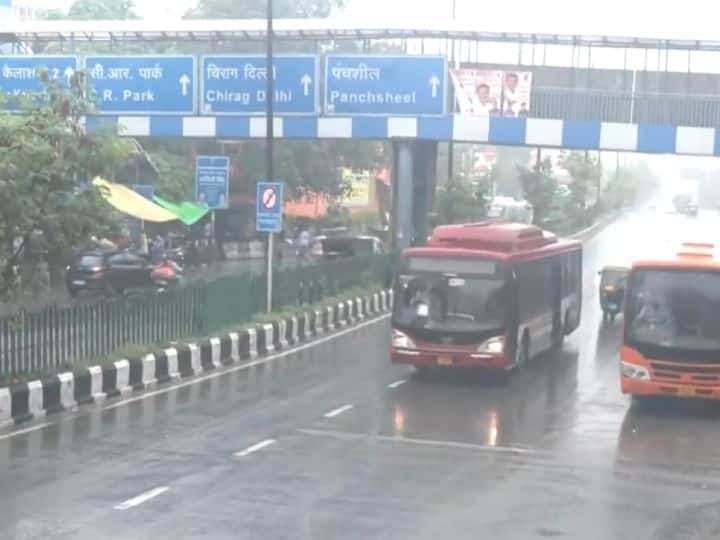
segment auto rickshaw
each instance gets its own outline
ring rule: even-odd
[[[599,294],[601,307],[603,312],[603,321],[610,321],[614,322],[617,315],[622,311],[623,307],[627,276],[629,272],[629,268],[616,266],[606,266],[598,273],[601,277]]]

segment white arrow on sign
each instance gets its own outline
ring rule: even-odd
[[[191,82],[191,81],[188,75],[184,74],[180,77],[179,82],[180,86],[181,84],[182,95],[185,96],[188,94],[188,88]]]
[[[68,83],[69,85],[75,72],[73,68],[69,66],[68,66],[64,72],[64,75]]]
[[[429,83],[431,87],[432,95],[433,98],[436,98],[438,93],[438,88],[440,84],[440,79],[435,75],[434,75],[430,78]]]
[[[312,79],[309,74],[304,74],[302,78],[301,79],[301,83],[303,87],[305,97],[309,95],[309,89],[312,83]]]

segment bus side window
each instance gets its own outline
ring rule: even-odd
[[[542,314],[546,311],[550,303],[552,294],[551,289],[550,277],[551,259],[526,263],[521,265],[518,270],[518,289],[519,311],[521,321],[526,321]]]

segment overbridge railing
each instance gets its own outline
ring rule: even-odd
[[[653,94],[635,94],[584,89],[533,87],[532,94],[531,116],[541,118],[561,118],[567,120],[597,121],[696,127],[720,127],[720,96],[705,95]]]

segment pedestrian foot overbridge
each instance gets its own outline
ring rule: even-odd
[[[230,21],[36,21],[0,25],[0,35],[23,50],[26,43],[44,44],[54,55],[17,55],[0,57],[0,85],[10,96],[4,107],[18,107],[13,98],[41,88],[39,67],[47,68],[52,78],[69,83],[75,70],[84,69],[98,112],[86,119],[87,131],[135,137],[172,137],[235,140],[265,138],[268,70],[274,79],[274,137],[281,139],[353,139],[392,140],[395,154],[393,190],[396,243],[401,248],[426,235],[428,208],[434,188],[438,144],[458,142],[574,149],[720,156],[720,103],[699,103],[697,110],[664,101],[647,101],[647,78],[625,67],[618,73],[573,65],[556,74],[559,80],[570,74],[573,84],[558,89],[544,86],[543,77],[555,80],[554,68],[535,62],[537,48],[551,45],[572,48],[574,58],[585,49],[611,47],[627,50],[673,49],[694,50],[711,54],[720,51],[718,42],[676,37],[669,39],[530,33],[523,29],[503,32],[476,30],[466,24],[373,26],[342,19],[278,20],[274,34],[278,41],[292,46],[277,47],[271,71],[262,52],[265,29],[264,20]],[[478,89],[488,84],[460,84],[462,68],[484,70],[477,56],[480,45],[517,43],[520,52],[517,66],[504,66],[500,72],[518,81],[518,73],[524,73],[525,95],[501,76],[498,105],[480,114],[466,103],[481,100]],[[123,54],[122,44],[139,43],[181,42],[184,54]],[[627,94],[597,96],[590,81],[632,80]],[[75,54],[78,43],[112,44],[112,52]],[[687,102],[696,102],[698,91],[689,77],[685,86]],[[386,40],[392,53],[376,54],[372,41]],[[532,51],[532,66],[525,65],[522,52],[527,45]],[[192,53],[208,47],[224,52]],[[578,84],[580,72],[588,84]]]

